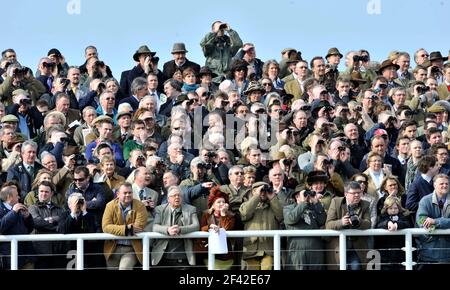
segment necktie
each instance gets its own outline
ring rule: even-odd
[[[30,174],[30,176],[34,177],[34,167],[33,166],[29,166],[28,169],[28,170]]]
[[[442,211],[444,204],[443,200],[439,200],[438,203],[439,208],[440,208]]]
[[[47,85],[50,91],[52,88],[53,80],[53,76],[49,76],[51,77],[48,77],[47,81]]]
[[[122,134],[122,141],[125,141],[127,137],[127,136],[126,132],[125,134]]]
[[[139,192],[139,196],[140,200],[144,200],[144,191],[142,188]]]
[[[77,92],[77,87],[75,86],[71,88],[73,89],[72,90],[75,96],[76,96]]]

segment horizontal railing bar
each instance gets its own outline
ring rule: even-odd
[[[412,228],[392,232],[382,229],[356,230],[344,230],[340,231],[330,230],[266,230],[258,231],[254,230],[246,231],[227,231],[227,237],[233,238],[238,237],[273,237],[277,235],[284,237],[337,237],[341,234],[348,236],[403,236],[409,233],[413,235],[450,235],[450,229],[440,230],[435,230],[431,233],[424,229],[416,228]],[[9,242],[14,239],[18,241],[68,241],[80,239],[87,240],[110,240],[133,239],[142,239],[145,235],[152,239],[183,238],[207,238],[210,233],[199,231],[183,235],[169,236],[154,232],[146,232],[140,233],[135,236],[118,236],[110,234],[101,233],[83,234],[43,234],[21,235],[0,235],[0,242]]]

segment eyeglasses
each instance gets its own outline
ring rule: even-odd
[[[299,69],[307,69],[307,67],[306,66],[303,66],[299,67]]]
[[[428,57],[430,55],[426,54],[423,54],[419,56],[423,57]]]
[[[115,100],[115,98],[111,97],[106,98],[107,101],[111,100]]]
[[[255,111],[257,114],[261,114],[265,113],[265,109],[259,109]]]
[[[272,84],[270,83],[262,83],[263,86],[272,86]]]
[[[144,122],[148,121],[152,121],[155,119],[152,117],[147,117],[149,118],[145,118],[144,121]]]
[[[367,181],[363,180],[354,180],[357,182],[361,184],[367,184]]]
[[[76,182],[82,182],[86,180],[86,178],[80,178],[76,179],[78,178],[73,178],[73,181]]]
[[[232,174],[237,175],[244,175],[244,172],[240,171],[236,171]]]
[[[205,92],[200,96],[205,97],[210,97],[211,95],[211,93],[209,92]]]

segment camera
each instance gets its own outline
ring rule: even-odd
[[[194,102],[194,100],[192,99],[190,99],[186,101],[186,105],[189,106],[191,106]]]
[[[87,164],[87,162],[85,158],[81,153],[76,153],[78,154],[75,154],[74,158],[73,158],[75,162],[75,166],[83,166]],[[63,139],[62,137],[61,139]]]
[[[229,26],[225,23],[222,23],[219,27],[219,29],[227,29],[228,27]]]
[[[348,205],[348,212],[352,226],[354,227],[358,227],[360,224],[359,218],[357,214],[356,215],[355,207],[352,205]]]
[[[324,167],[326,167],[334,163],[333,162],[333,161],[328,159],[324,159],[322,162]]]
[[[30,105],[31,103],[31,99],[25,98],[23,100],[22,98],[19,102],[20,105]]]
[[[105,89],[106,91],[106,85],[102,82],[100,82],[97,87],[97,95],[101,95],[102,94]]]
[[[309,105],[303,105],[300,109],[304,111],[307,111],[311,110],[311,106]]]
[[[317,145],[325,145],[325,140],[321,139],[320,138],[317,142]]]
[[[439,67],[435,66],[432,66],[431,69],[431,73],[440,73],[440,71]]]
[[[419,95],[423,95],[424,94],[430,90],[430,87],[428,86],[418,86],[417,88],[416,86],[416,91],[417,91]]]
[[[325,106],[324,111],[325,112],[331,112],[333,109],[333,107],[331,106]]]
[[[268,185],[264,185],[261,190],[261,192],[271,193],[273,192],[273,188],[272,187]]]
[[[311,190],[305,190],[303,194],[305,198],[308,197],[314,197],[316,196],[316,192]]]
[[[344,146],[339,146],[338,149],[338,151],[345,151],[346,149],[346,147]]]
[[[363,111],[363,108],[360,106],[356,106],[354,109],[354,111],[361,112]]]
[[[224,107],[227,105],[228,105],[229,101],[227,100],[222,100],[221,102],[221,106]]]
[[[283,159],[282,163],[283,163],[284,166],[291,166],[292,162],[292,160],[290,159]]]
[[[106,66],[104,65],[106,64],[102,61],[97,60],[95,63],[95,66],[102,67]]]
[[[66,78],[62,78],[61,77],[60,82],[65,89],[70,83],[70,80]]]
[[[210,151],[205,155],[209,158],[214,158],[218,155],[214,152]]]
[[[82,206],[84,205],[85,201],[84,197],[80,197],[77,202],[77,205],[81,207]]]

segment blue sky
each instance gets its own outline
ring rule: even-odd
[[[421,46],[430,51],[439,50],[446,56],[450,47],[446,31],[450,0],[321,0],[307,1],[285,0],[258,0],[228,1],[206,0],[183,1],[179,0],[159,1],[130,0],[126,1],[90,0],[17,0],[3,3],[3,12],[11,11],[3,14],[3,32],[0,50],[11,47],[15,49],[21,63],[35,70],[40,57],[45,56],[50,48],[57,47],[70,65],[81,65],[84,61],[84,48],[91,44],[97,46],[101,58],[111,67],[116,78],[120,77],[120,72],[133,67],[132,55],[140,45],[147,44],[160,58],[160,69],[165,61],[171,60],[170,52],[174,42],[186,42],[189,59],[203,65],[204,59],[199,43],[203,36],[209,31],[212,21],[219,20],[226,22],[239,33],[244,42],[254,42],[258,56],[261,60],[280,59],[280,51],[287,46],[301,50],[303,58],[308,60],[317,55],[324,56],[329,48],[336,46],[342,52],[364,48],[369,50],[373,60],[384,60],[391,50],[403,50],[412,53]],[[69,14],[66,7],[70,3],[80,3],[80,13]],[[369,14],[367,8],[369,3],[380,9],[380,13]]]

